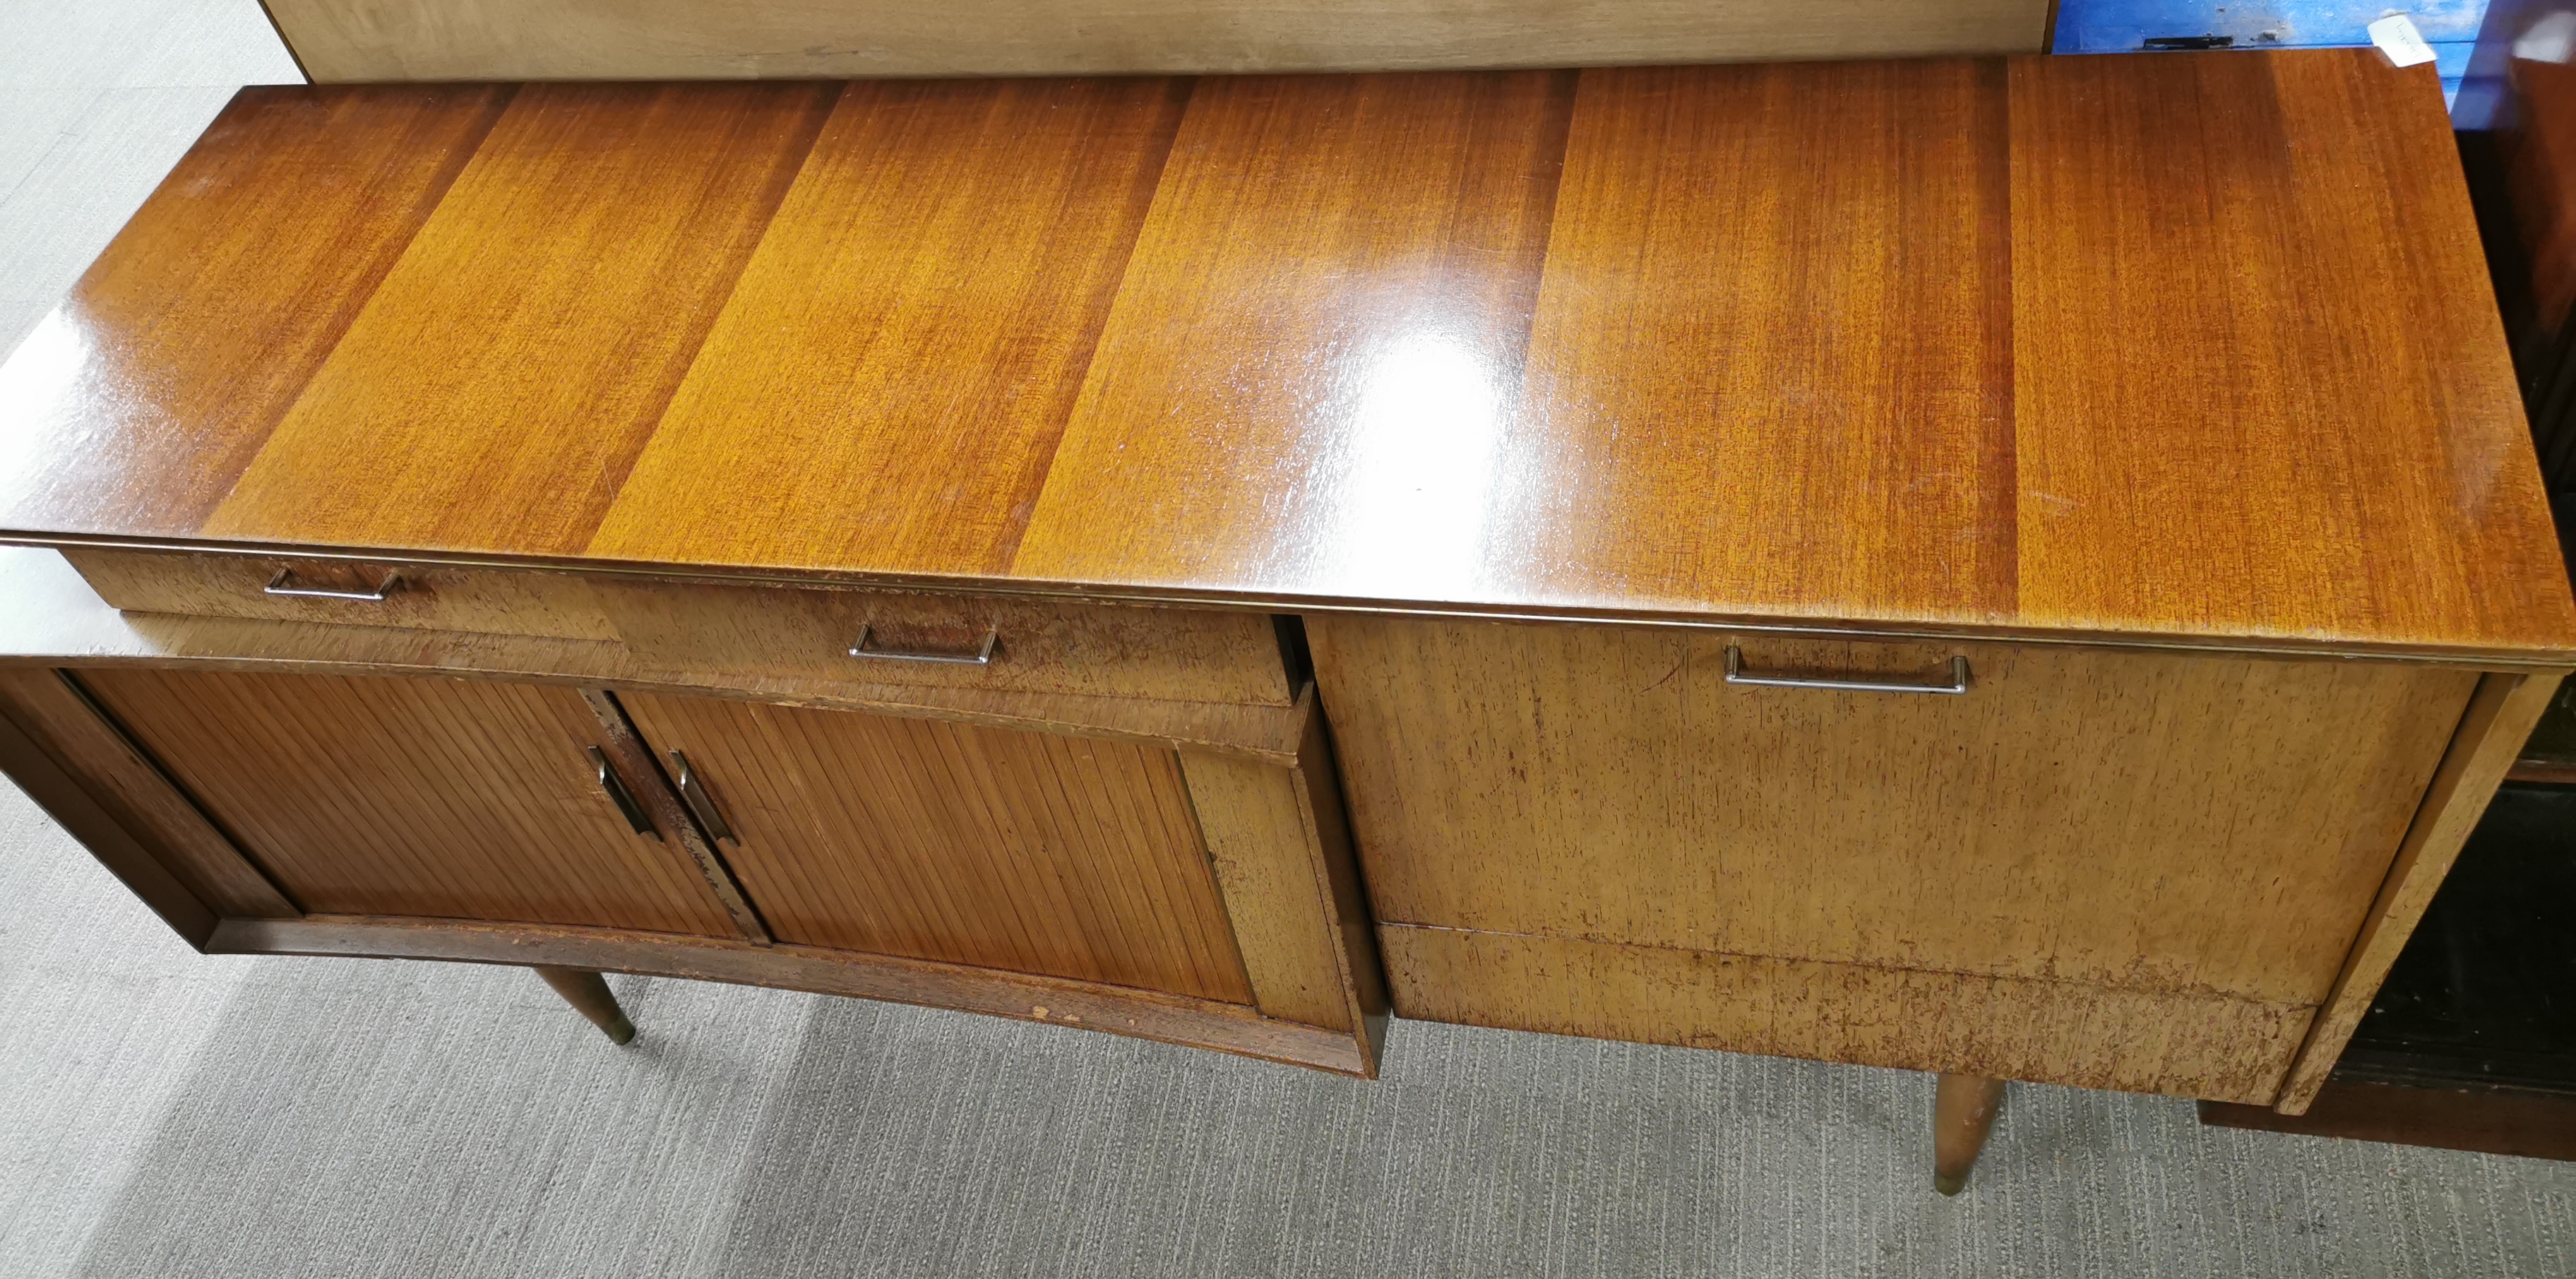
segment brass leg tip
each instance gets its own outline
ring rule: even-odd
[[[637,1033],[630,1020],[620,1016],[613,1024],[602,1028],[615,1045],[622,1046],[632,1043]]]
[[[1949,1174],[1936,1173],[1934,1180],[1934,1189],[1942,1196],[1955,1196],[1963,1190],[1967,1182],[1967,1174],[1963,1173]]]

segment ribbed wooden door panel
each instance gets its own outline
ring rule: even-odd
[[[584,748],[604,741],[597,719],[573,689],[468,680],[95,669],[80,678],[305,911],[318,913],[411,916],[579,925],[726,936],[734,932],[719,901],[676,843],[635,834],[600,786]]]
[[[722,846],[747,895],[781,942],[957,963],[1250,1003],[1251,992],[1174,753],[1136,744],[919,720],[701,698],[623,694],[629,714],[658,752],[682,751],[738,840]]]

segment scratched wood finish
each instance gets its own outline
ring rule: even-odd
[[[718,5],[678,0],[268,0],[268,8],[305,71],[319,81],[987,75],[1295,71],[1899,56],[2043,50],[2054,9],[2043,0],[1625,0],[1576,8],[1537,0],[1332,0],[1287,7],[1186,0],[948,0],[944,3],[854,5],[826,0],[756,0]]]
[[[568,573],[177,551],[145,551],[105,547],[71,547],[62,551],[101,598],[118,609],[154,613],[517,634],[606,641],[620,636],[594,595],[591,576]],[[383,594],[383,599],[333,599],[270,594],[283,570],[285,588]]]
[[[1240,1003],[1253,1000],[1173,754],[1136,745],[700,698],[630,693],[619,699],[657,752],[683,752],[739,840],[722,846],[748,897],[781,942],[1092,981]]]
[[[1584,626],[1321,617],[1308,623],[1378,920],[1899,969],[1978,974],[2312,1006],[2324,1000],[2478,678],[2473,672],[2335,662],[2107,653],[2074,648],[1852,643]],[[1972,687],[1962,696],[1737,686],[1722,681],[1727,644],[1754,670],[1881,678],[1945,675],[1954,654],[1970,658]]]
[[[634,834],[597,782],[583,748],[603,742],[597,719],[572,689],[462,680],[265,675],[137,669],[82,671],[82,681],[304,911],[570,924],[730,936],[736,931],[720,903],[677,844]]]
[[[1057,694],[852,680],[813,673],[758,674],[732,668],[709,670],[649,661],[624,644],[530,636],[302,622],[120,612],[108,606],[56,551],[43,548],[0,548],[0,668],[157,665],[299,673],[452,675],[716,694],[782,703],[954,720],[1005,728],[1097,736],[1226,754],[1294,766],[1308,715],[1303,701],[1293,706]]]
[[[2216,994],[2143,991],[2082,983],[1885,968],[1391,924],[1380,929],[1397,1014],[1407,1017],[1539,1032],[2247,1102],[2269,1102],[2315,1010],[2311,1006],[2253,1001]]]
[[[1290,706],[1294,702],[1275,624],[1267,614],[1100,605],[951,593],[800,589],[595,578],[592,592],[628,648],[642,664],[691,671],[1019,692]],[[995,642],[989,661],[979,664],[852,656],[864,629],[869,653],[976,656],[988,634]]]
[[[421,151],[390,127],[249,128],[291,99],[353,116],[421,101],[460,139],[492,113],[488,88],[247,91],[41,337],[2,366],[0,537],[257,541],[1077,593],[1707,619],[2468,657],[2545,665],[2576,652],[2576,624],[2456,169],[2434,77],[2364,49],[2072,59],[1061,84],[530,86],[517,91],[425,216],[372,221],[320,178]],[[261,387],[217,440],[151,426],[195,411],[152,387]],[[294,220],[254,239],[226,230],[243,209]],[[955,305],[925,310],[924,272],[951,283]],[[220,241],[222,269],[194,282],[197,244]]]

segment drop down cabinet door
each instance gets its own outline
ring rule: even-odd
[[[297,907],[309,914],[435,918],[563,925],[734,938],[741,930],[669,821],[651,812],[660,779],[636,775],[635,760],[615,761],[616,741],[577,689],[473,680],[99,668],[75,677]]]

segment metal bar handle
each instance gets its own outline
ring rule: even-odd
[[[1918,693],[1949,695],[1966,694],[1971,682],[1969,660],[1965,655],[1953,656],[1945,683],[1937,675],[1922,681],[1898,681],[1863,678],[1851,679],[1828,677],[1754,674],[1744,668],[1740,648],[1730,645],[1725,652],[1724,682],[1729,684],[1861,692]]]
[[[264,594],[274,596],[372,602],[383,602],[402,581],[399,570],[388,571],[378,586],[371,591],[340,590],[312,587],[290,586],[293,572],[292,567],[281,567],[263,589]]]
[[[586,751],[595,768],[598,782],[629,823],[636,834],[647,836],[659,841],[662,835],[616,773],[601,748],[591,745]]]
[[[848,650],[848,655],[854,658],[944,664],[988,666],[995,655],[998,637],[998,628],[989,628],[977,651],[970,654],[915,652],[870,647],[872,624],[863,624],[856,641]]]
[[[674,749],[668,752],[677,769],[675,784],[682,797],[711,840],[740,842],[724,819],[700,781],[682,751]]]

